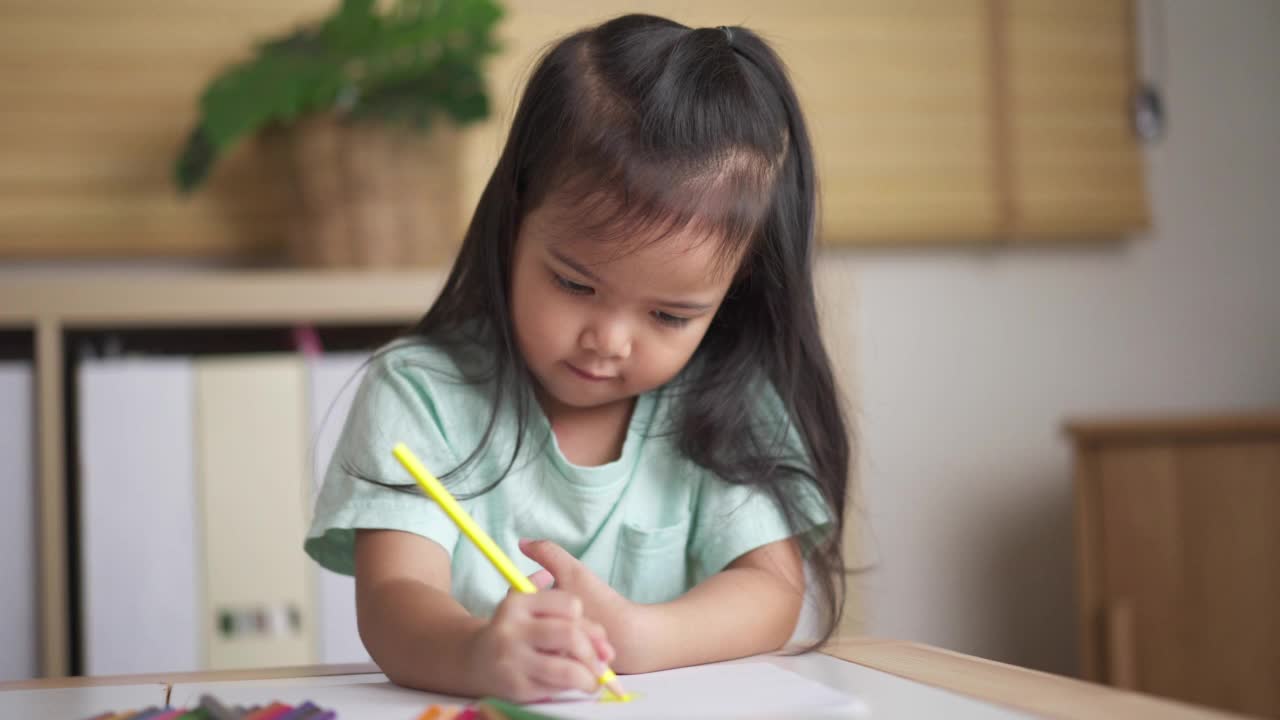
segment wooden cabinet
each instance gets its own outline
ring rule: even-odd
[[[1129,129],[1129,101],[1134,82],[1133,0],[799,0],[782,4],[771,0],[651,0],[640,9],[696,26],[739,24],[761,31],[787,62],[810,121],[823,195],[821,237],[831,244],[927,244],[1046,238],[1115,238],[1147,224],[1140,146]],[[209,186],[185,200],[172,189],[170,164],[194,115],[198,93],[217,67],[245,56],[252,42],[330,9],[322,0],[191,2],[161,3],[121,0],[106,14],[94,0],[0,5],[0,76],[10,108],[0,120],[0,257],[107,256],[269,257],[280,250],[285,231],[286,186],[272,179],[276,164],[260,143],[247,142],[218,167]],[[504,50],[489,66],[493,118],[463,134],[460,213],[469,215],[499,153],[520,91],[540,50],[568,32],[638,8],[628,0],[505,0],[506,16],[497,30]]]
[[[1068,427],[1076,448],[1077,547],[1082,669],[1085,679],[1241,712],[1280,718],[1280,414],[1245,417],[1071,423]]]

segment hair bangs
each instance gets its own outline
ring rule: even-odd
[[[683,240],[695,243],[716,242],[717,270],[735,272],[752,246],[770,206],[770,181],[746,162],[720,164],[717,172],[700,172],[631,158],[613,165],[612,172],[603,173],[589,165],[572,172],[567,179],[557,183],[543,201],[579,235],[613,247],[613,259],[679,234]]]

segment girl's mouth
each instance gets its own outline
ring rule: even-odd
[[[590,381],[601,382],[616,379],[617,375],[607,376],[594,374],[581,369],[566,360],[565,364],[569,369],[582,379]]]

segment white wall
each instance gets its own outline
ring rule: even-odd
[[[862,477],[867,496],[868,556],[877,567],[860,579],[868,633],[918,640],[993,658],[1071,674],[1075,668],[1074,579],[1069,448],[1060,429],[1064,418],[1136,412],[1192,412],[1280,405],[1280,3],[1270,0],[1166,1],[1168,135],[1147,154],[1154,230],[1125,243],[1094,247],[858,254],[850,259],[859,297],[850,319],[856,334]]]

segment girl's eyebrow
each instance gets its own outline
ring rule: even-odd
[[[711,309],[711,304],[683,301],[670,301],[657,299],[652,302],[657,305],[673,309],[681,309],[696,312],[701,312]]]
[[[587,278],[595,282],[601,282],[600,278],[593,273],[581,264],[553,248],[548,248],[549,253],[556,259]]]
[[[598,283],[604,282],[584,266],[561,252],[553,248],[548,248],[548,253],[557,260],[592,281]],[[712,308],[714,304],[688,301],[652,299],[653,304],[674,309],[680,309],[695,312],[703,312]]]

